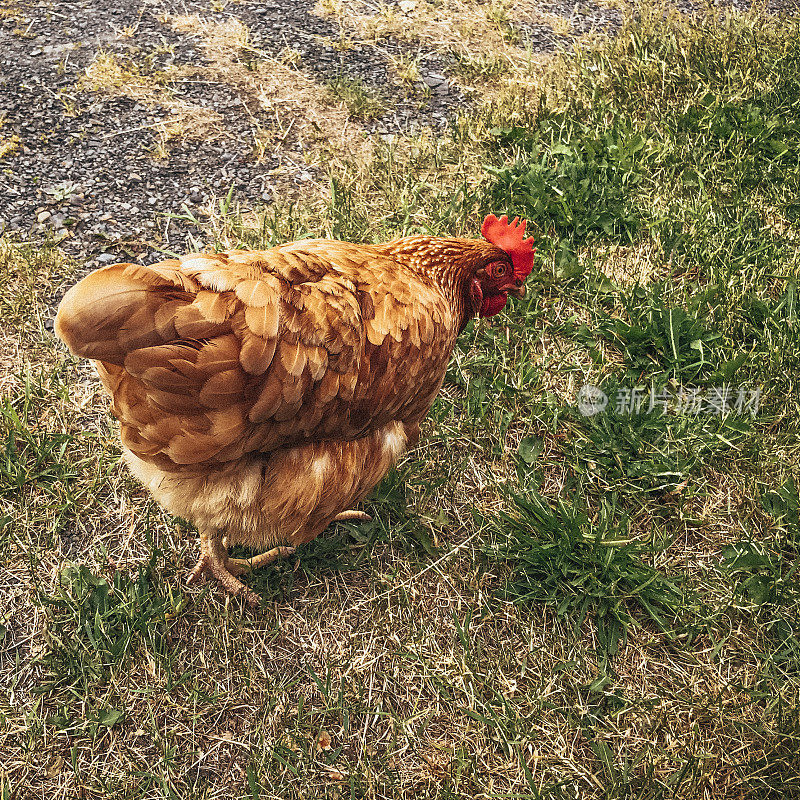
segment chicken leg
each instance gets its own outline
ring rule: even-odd
[[[295,552],[296,548],[288,546],[278,546],[251,558],[228,558],[226,564],[226,569],[234,576],[249,572],[258,567],[271,563],[279,558],[286,557]]]
[[[241,596],[252,607],[256,607],[262,602],[258,595],[238,580],[237,576],[257,566],[261,566],[291,554],[295,551],[294,547],[276,547],[251,559],[229,559],[220,530],[203,528],[200,532],[201,555],[200,559],[187,578],[187,583],[193,584],[209,574],[216,578],[226,591],[235,596]]]
[[[242,596],[252,607],[256,607],[261,603],[258,595],[238,580],[238,576],[273,562],[279,558],[286,557],[295,552],[296,548],[288,546],[278,546],[251,558],[232,558],[228,556],[228,542],[219,530],[205,528],[200,530],[201,557],[187,578],[187,584],[193,584],[210,575],[216,578],[226,591],[235,596]],[[356,510],[348,510],[337,514],[333,521],[356,521],[367,522],[373,518],[364,512]]]
[[[288,556],[297,549],[293,547],[277,547],[250,558],[227,558],[226,568],[236,577],[244,572],[248,572],[263,565],[268,564],[280,557]],[[356,510],[348,510],[339,513],[333,518],[332,522],[352,521],[357,522],[369,522],[373,519],[369,514]],[[226,550],[230,545],[226,536],[222,536],[222,545]]]

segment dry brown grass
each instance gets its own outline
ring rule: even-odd
[[[358,124],[351,123],[344,105],[332,105],[328,91],[295,67],[299,60],[290,53],[279,59],[270,59],[249,45],[249,31],[238,19],[232,18],[223,23],[210,21],[195,14],[169,17],[168,22],[175,30],[199,39],[211,64],[207,67],[189,68],[188,73],[223,81],[237,90],[252,121],[254,136],[260,149],[280,154],[280,146],[290,133],[310,158],[309,165],[318,164],[322,152],[334,151],[350,156],[364,145]],[[243,52],[259,60],[245,67],[240,57]],[[265,114],[272,124],[268,129],[261,114]]]
[[[165,18],[164,22],[183,35],[197,39],[210,63],[172,68],[160,73],[145,74],[132,62],[124,62],[113,54],[100,51],[74,88],[79,92],[95,92],[107,97],[128,97],[168,112],[167,118],[155,127],[160,137],[153,151],[156,157],[168,157],[170,140],[186,139],[233,138],[248,142],[258,160],[273,160],[278,162],[272,173],[276,184],[288,187],[298,172],[321,164],[331,152],[351,156],[367,147],[358,124],[351,120],[343,103],[332,102],[329,91],[296,69],[297,58],[269,59],[250,45],[248,28],[234,16],[221,23],[197,15],[178,15]],[[231,120],[212,108],[187,101],[181,94],[182,82],[204,80],[232,87],[240,99],[247,122]],[[289,144],[302,151],[299,156],[290,152]]]
[[[662,280],[669,274],[662,250],[652,240],[644,240],[632,245],[613,244],[606,246],[595,246],[580,253],[581,257],[591,261],[601,273],[619,286],[625,288],[635,285],[647,285],[657,280]]]
[[[521,0],[515,3],[498,0],[488,3],[414,0],[396,5],[355,2],[341,3],[324,0],[317,3],[316,12],[322,16],[336,18],[346,30],[352,30],[359,39],[379,44],[386,37],[406,42],[418,51],[433,50],[458,61],[456,66],[449,78],[477,100],[497,107],[497,118],[505,117],[509,122],[527,118],[516,108],[507,108],[509,101],[535,104],[541,89],[542,77],[550,57],[531,53],[509,26],[509,20],[551,25],[557,34],[568,33],[569,22],[562,17],[545,13],[534,0]],[[394,71],[401,81],[418,80],[404,63]]]
[[[13,136],[0,138],[0,159],[4,158],[14,153],[19,149],[20,143],[20,138],[15,135],[11,135]]]
[[[452,0],[433,2],[426,0],[412,0],[396,5],[367,3],[359,1],[342,3],[320,0],[315,9],[318,14],[334,18],[366,39],[375,41],[390,37],[420,46],[450,52],[473,55],[487,54],[505,59],[511,64],[526,64],[529,55],[509,27],[510,21],[550,24],[560,35],[570,31],[569,20],[542,11],[539,4],[530,0],[456,3]]]
[[[164,156],[166,143],[173,138],[201,139],[218,135],[223,118],[219,113],[206,107],[190,103],[177,96],[169,87],[170,76],[166,74],[146,75],[141,73],[135,64],[123,62],[112,53],[100,51],[86,69],[84,75],[76,82],[74,90],[78,92],[94,92],[107,97],[128,97],[152,107],[159,107],[168,112],[168,118],[154,126],[159,134],[161,148],[158,152]]]

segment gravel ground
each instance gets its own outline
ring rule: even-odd
[[[384,97],[386,113],[362,125],[368,134],[383,136],[421,126],[443,127],[454,109],[468,102],[445,77],[448,65],[439,52],[417,52],[424,91],[392,85],[388,59],[409,50],[408,44],[382,38],[379,45],[355,42],[346,48],[337,45],[343,33],[336,21],[316,15],[309,0],[270,0],[212,4],[181,0],[78,0],[31,2],[0,0],[0,143],[18,143],[0,161],[0,230],[10,229],[32,237],[54,235],[65,251],[94,265],[126,258],[158,257],[161,250],[183,250],[191,245],[192,222],[173,218],[185,207],[195,211],[233,187],[237,198],[249,204],[268,203],[277,191],[272,176],[277,169],[283,174],[282,192],[299,191],[318,174],[305,160],[302,144],[290,133],[282,138],[280,148],[254,157],[253,127],[274,125],[266,113],[249,106],[241,88],[221,80],[185,79],[169,84],[170,97],[219,115],[220,123],[213,134],[194,139],[172,138],[158,158],[159,130],[170,119],[170,108],[136,98],[76,90],[76,84],[99,53],[112,53],[123,63],[142,65],[142,74],[155,75],[174,67],[208,67],[209,57],[198,37],[174,30],[167,15],[200,14],[204,19],[225,24],[235,17],[248,27],[251,47],[273,58],[291,51],[300,71],[321,85],[337,77],[357,80]],[[569,18],[573,37],[594,29],[613,32],[620,23],[620,13],[587,2],[542,3],[542,11]],[[535,20],[521,18],[510,23],[533,52],[544,52],[570,40]]]
[[[166,19],[169,14],[198,14],[223,23],[234,15],[250,30],[250,45],[272,57],[293,50],[300,69],[321,84],[337,77],[355,79],[391,98],[387,113],[363,125],[369,134],[386,135],[424,125],[440,127],[465,99],[444,77],[447,65],[438,52],[419,53],[420,73],[430,92],[407,92],[390,85],[388,58],[409,48],[406,44],[382,39],[380,46],[358,43],[348,48],[336,47],[342,33],[335,21],[315,15],[308,0],[270,0],[230,4],[222,11],[210,11],[208,4],[165,0],[81,0],[25,3],[8,0],[0,5],[0,120],[0,143],[18,138],[18,148],[0,160],[0,227],[38,236],[54,235],[68,253],[95,263],[157,254],[157,248],[183,250],[193,225],[166,215],[201,207],[213,196],[224,196],[232,185],[239,200],[252,203],[269,202],[273,192],[270,174],[282,160],[273,153],[256,161],[250,136],[254,115],[234,85],[190,79],[169,87],[175,98],[216,111],[222,118],[222,129],[201,140],[170,140],[168,157],[155,158],[159,125],[168,121],[169,109],[135,99],[76,91],[75,84],[100,52],[112,53],[125,63],[146,64],[149,75],[175,66],[208,65],[207,55],[197,37],[175,32]],[[570,16],[575,32],[618,23],[618,14],[579,3],[546,6],[549,11]],[[550,29],[521,20],[517,27],[537,52],[554,48],[559,40]],[[290,135],[283,143],[297,169],[288,179],[299,189],[316,175]],[[270,125],[266,117],[255,122]]]

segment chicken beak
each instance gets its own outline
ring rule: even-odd
[[[518,298],[524,298],[526,290],[524,284],[517,287],[509,290],[509,294],[513,295]]]

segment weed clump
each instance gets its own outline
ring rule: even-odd
[[[630,538],[627,521],[610,502],[601,504],[595,521],[591,520],[577,497],[571,502],[562,495],[552,507],[535,489],[524,493],[510,492],[514,509],[511,513],[501,512],[497,527],[498,543],[487,551],[494,560],[508,563],[513,575],[501,590],[501,596],[519,602],[541,602],[555,607],[557,615],[569,620],[578,630],[588,616],[594,623],[599,648],[605,660],[616,653],[620,643],[626,641],[628,628],[637,621],[637,615],[648,619],[667,634],[686,601],[678,578],[669,578],[642,560],[655,549]]]

